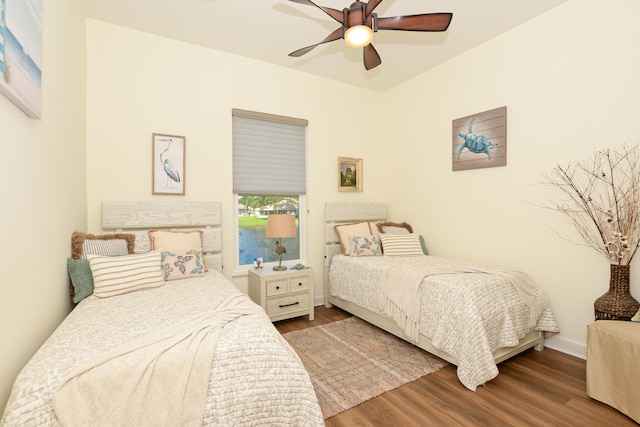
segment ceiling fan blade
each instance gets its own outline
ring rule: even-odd
[[[299,57],[307,53],[319,45],[340,39],[343,34],[343,30],[341,26],[320,42],[316,44],[302,48],[288,54],[288,56],[295,57]]]
[[[342,24],[344,15],[342,11],[339,11],[335,9],[322,6],[318,5],[310,0],[290,0],[290,1],[302,4],[311,5],[315,6],[323,11],[331,17],[338,22]]]
[[[433,13],[429,14],[423,14],[406,16],[388,17],[377,17],[377,30],[394,30],[417,31],[427,31],[434,32],[447,30],[448,27],[452,19],[452,13]]]
[[[365,11],[365,15],[366,17],[370,15],[376,7],[380,4],[382,0],[370,0],[366,5]]]
[[[364,64],[366,70],[370,70],[376,67],[382,63],[381,59],[378,53],[372,44],[368,44],[363,48],[363,52]]]

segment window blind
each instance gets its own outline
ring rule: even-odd
[[[233,190],[235,194],[282,195],[306,194],[306,120],[233,109],[232,114],[233,138]]]

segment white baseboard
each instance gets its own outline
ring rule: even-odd
[[[581,359],[586,360],[586,344],[581,342],[554,335],[548,338],[545,338],[545,347],[562,352]],[[319,306],[324,305],[325,296],[316,296],[314,299],[314,305]]]
[[[555,335],[545,339],[545,347],[546,347],[562,352],[581,359],[586,360],[587,348],[585,343],[577,341],[567,338]]]

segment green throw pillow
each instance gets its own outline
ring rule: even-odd
[[[428,255],[428,251],[427,250],[425,241],[422,235],[420,235],[419,238],[422,250],[424,254],[424,255]]]
[[[67,268],[74,290],[73,302],[76,303],[89,296],[93,293],[94,286],[93,279],[90,267],[89,260],[76,260],[68,258],[67,261]]]

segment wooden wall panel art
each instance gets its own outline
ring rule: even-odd
[[[503,107],[456,119],[452,121],[452,171],[502,166],[506,166],[507,152],[507,107]]]

